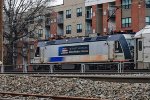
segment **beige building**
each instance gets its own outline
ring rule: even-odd
[[[54,14],[56,16],[51,19],[51,25],[50,30],[51,36],[55,35],[59,35],[69,37],[85,36],[85,5],[84,0],[75,0],[77,1],[69,0],[64,0],[64,4],[59,6],[56,6],[52,9],[54,9]],[[56,27],[58,28],[55,28]]]

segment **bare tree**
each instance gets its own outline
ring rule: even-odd
[[[7,42],[5,45],[7,52],[4,58],[4,64],[9,65],[16,65],[18,54],[25,58],[26,60],[26,55],[23,53],[18,51],[19,45],[18,47],[18,43],[20,40],[22,41],[26,40],[26,37],[30,36],[34,31],[36,28],[40,23],[36,23],[33,28],[29,30],[30,22],[36,18],[38,18],[39,14],[43,15],[43,11],[47,6],[47,0],[4,0],[3,11],[4,9],[4,21],[5,19],[4,26],[4,38]],[[27,42],[24,42],[23,46],[21,48],[23,52],[27,50],[23,48],[27,48],[28,44]]]

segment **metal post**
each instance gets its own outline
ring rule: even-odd
[[[122,63],[120,61],[120,74],[122,71]]]
[[[23,72],[26,73],[27,73],[27,62],[25,60],[24,56],[23,57]],[[24,54],[24,52],[25,52],[27,51],[23,48],[23,56]]]
[[[4,71],[3,60],[3,0],[1,0],[0,7],[0,61],[2,62],[1,65],[1,73],[5,72]]]
[[[118,73],[121,73],[122,71],[122,63],[120,61],[118,64]]]
[[[49,72],[52,73],[53,73],[53,64],[52,64],[49,66],[50,68]]]
[[[81,73],[85,73],[85,64],[81,64]]]
[[[119,68],[120,66],[120,73],[124,72],[123,71],[122,62],[118,63],[120,64]]]
[[[122,74],[124,71],[124,63],[122,63]]]
[[[1,73],[4,73],[4,67],[2,63],[1,68]]]
[[[120,63],[118,63],[118,74],[120,71],[119,72],[120,69]]]

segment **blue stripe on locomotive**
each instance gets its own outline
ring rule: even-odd
[[[51,57],[49,60],[49,62],[60,62],[64,61],[64,57]]]

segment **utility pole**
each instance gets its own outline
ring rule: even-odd
[[[1,0],[0,7],[0,57],[1,65],[0,63],[1,69],[1,73],[5,72],[4,71],[3,62],[3,0]]]

